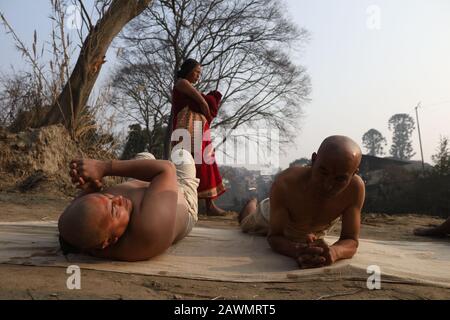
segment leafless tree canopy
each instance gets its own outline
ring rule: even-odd
[[[218,117],[213,123],[213,127],[227,131],[243,126],[265,125],[279,129],[282,137],[289,141],[294,132],[296,120],[300,114],[302,105],[307,101],[310,90],[310,81],[305,69],[293,63],[289,55],[298,52],[308,40],[308,31],[298,28],[286,18],[285,10],[279,0],[159,0],[147,9],[126,27],[122,37],[125,40],[121,56],[125,74],[131,69],[140,69],[148,75],[141,84],[152,97],[147,103],[158,109],[165,120],[170,112],[171,94],[176,72],[184,60],[189,57],[197,59],[203,66],[203,75],[198,87],[203,91],[218,89],[224,95],[221,110]]]
[[[157,154],[157,150],[160,149],[161,139],[161,133],[168,122],[167,102],[168,97],[163,95],[163,91],[151,86],[154,79],[153,67],[148,64],[136,64],[134,65],[128,65],[120,69],[113,77],[113,85],[114,89],[110,100],[111,105],[118,111],[117,115],[124,121],[132,121],[133,124],[139,124],[143,129],[146,138],[148,151]]]

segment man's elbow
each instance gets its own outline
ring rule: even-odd
[[[352,248],[349,250],[348,258],[353,258],[357,252],[357,246]]]
[[[337,245],[342,248],[340,251],[342,253],[338,254],[343,257],[340,258],[352,258],[356,253],[358,249],[359,245],[359,240],[355,237],[345,237],[341,236],[339,240],[336,244]]]
[[[147,261],[157,256],[162,253],[152,252],[144,252],[144,253],[133,256],[125,257],[123,259],[119,259],[126,262],[134,262]]]
[[[159,245],[158,247],[154,248],[151,249],[144,252],[138,257],[137,257],[135,261],[146,261],[151,259],[162,254],[170,247],[171,243],[166,243],[168,244]]]
[[[165,166],[166,164],[165,169],[166,171],[171,172],[176,172],[176,168],[173,162],[169,161],[166,161]]]
[[[172,237],[167,234],[163,234],[158,232],[154,232],[153,235],[144,240],[142,248],[139,253],[140,257],[140,260],[149,260],[157,256],[162,254],[171,246],[173,241]]]
[[[279,252],[280,248],[279,236],[271,234],[269,234],[266,239],[271,249],[276,252]]]
[[[352,241],[355,251],[358,249],[359,245],[359,240],[355,238],[351,238],[353,239],[349,239]]]
[[[356,253],[358,249],[359,245],[359,240],[354,238],[350,238],[352,239],[346,239],[349,241],[350,245],[348,248],[348,252],[349,258],[352,258]]]
[[[359,244],[359,240],[357,236],[349,236],[341,235],[339,239],[339,242],[344,241],[350,244],[356,248],[358,248]]]
[[[160,167],[160,174],[176,174],[176,168],[173,162],[167,160],[163,160],[162,164]]]
[[[137,251],[133,253],[115,257],[115,260],[118,260],[126,262],[132,262],[147,261],[165,252],[170,245],[169,246],[146,248],[147,249]]]

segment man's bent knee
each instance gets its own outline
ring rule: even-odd
[[[155,160],[156,159],[154,155],[148,152],[143,152],[136,154],[137,155],[133,158],[136,160],[140,159],[144,159]]]
[[[176,165],[190,165],[195,164],[192,155],[187,150],[179,148],[177,149],[174,148],[171,153],[171,161]]]

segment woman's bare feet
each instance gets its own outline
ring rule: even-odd
[[[209,199],[207,199],[206,202],[207,216],[224,216],[226,215],[226,211],[216,206],[213,200]]]
[[[256,211],[257,209],[257,205],[258,203],[256,198],[251,198],[253,199],[250,199],[239,213],[238,218],[239,223],[241,223],[242,220],[250,214]]]

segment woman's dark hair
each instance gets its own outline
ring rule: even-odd
[[[194,59],[188,59],[184,61],[179,70],[177,72],[177,77],[180,78],[186,78],[191,71],[197,66],[201,64],[200,63]]]

